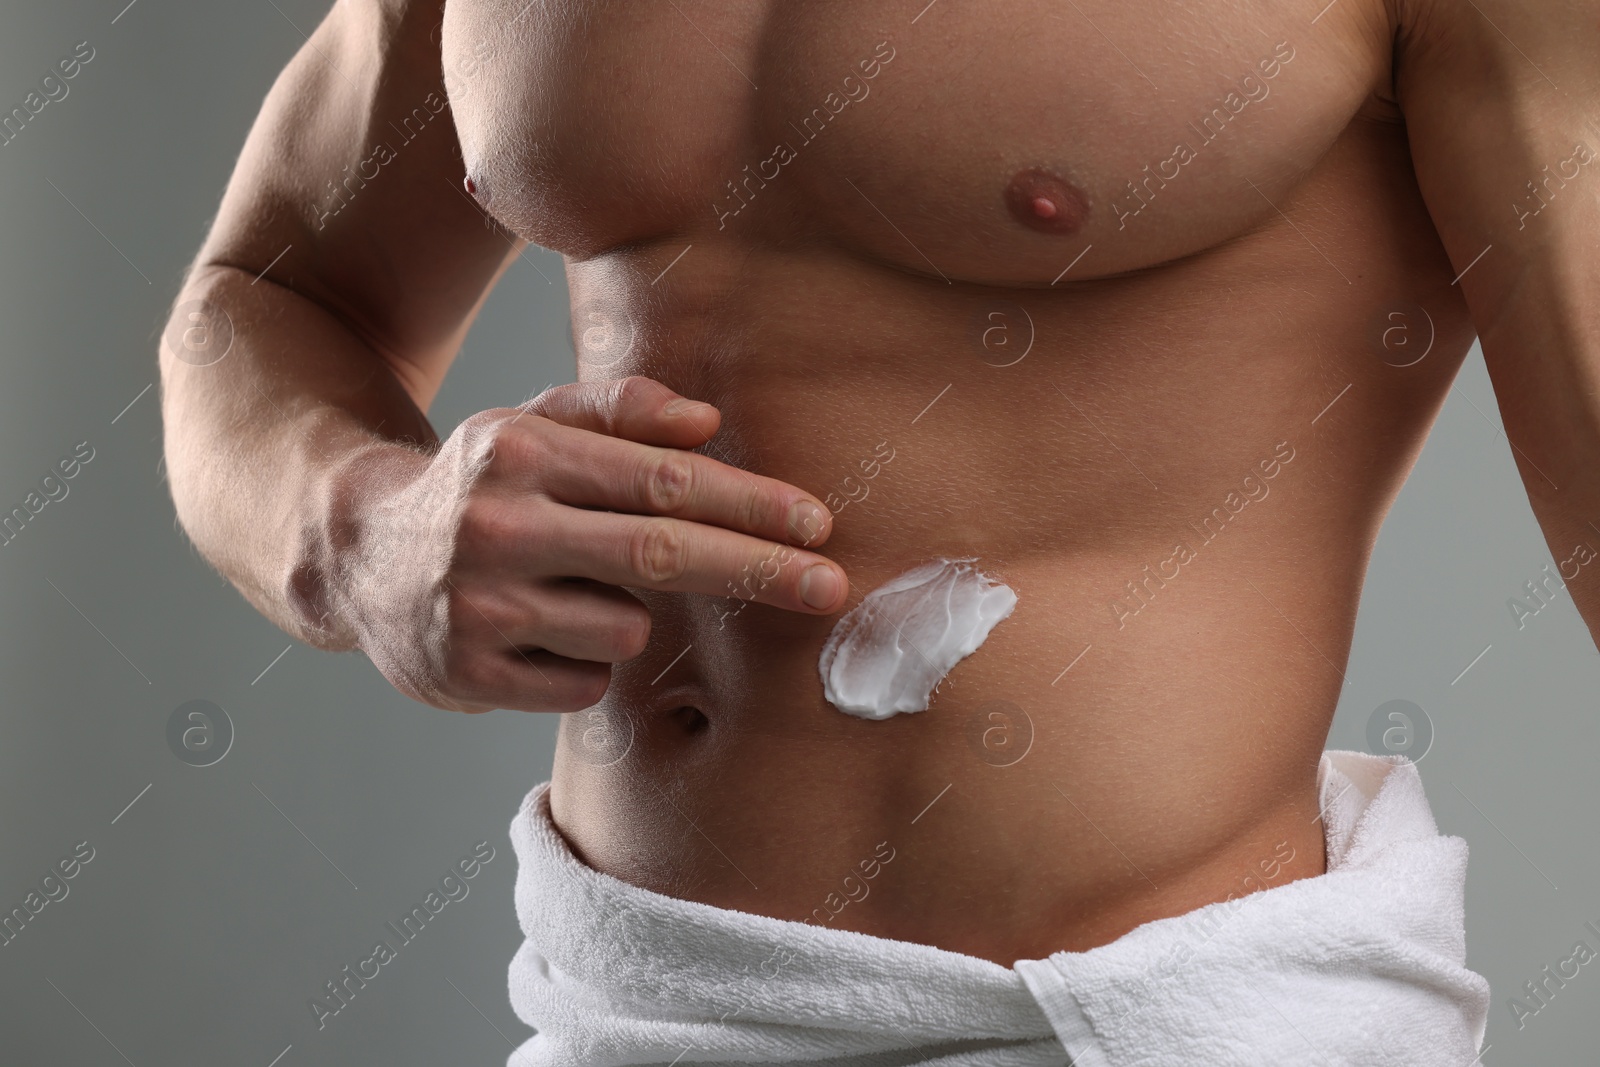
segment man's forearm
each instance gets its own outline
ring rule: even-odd
[[[350,648],[356,635],[329,595],[351,496],[374,500],[386,480],[422,466],[419,449],[436,441],[424,415],[482,299],[519,248],[461,191],[461,150],[445,106],[438,38],[441,5],[418,0],[341,0],[277,78],[254,124],[160,348],[169,479],[180,520],[200,551],[262,611],[290,633],[323,647]],[[418,135],[394,146],[384,139],[420,107],[429,120]],[[362,177],[363,162],[382,144],[394,155],[378,175]],[[182,343],[190,326],[211,331],[198,358]],[[226,355],[214,351],[216,337],[232,334]]]
[[[322,648],[347,649],[355,642],[349,623],[332,610],[328,587],[341,537],[343,472],[370,459],[371,453],[431,447],[437,437],[387,361],[328,309],[294,291],[232,267],[205,266],[195,270],[179,298],[168,339],[195,327],[209,330],[213,346],[231,330],[231,342],[221,359],[203,366],[180,345],[162,344],[161,361],[168,478],[180,521],[202,555],[234,583],[255,606],[290,634]]]

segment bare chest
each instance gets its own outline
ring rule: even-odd
[[[1345,0],[1316,19],[1283,4],[1210,0],[1189,4],[1032,0],[788,0],[449,0],[442,39],[446,82],[474,194],[512,231],[579,259],[670,236],[825,242],[919,274],[998,285],[1047,285],[1091,246],[1076,277],[1104,276],[1165,262],[1223,242],[1267,217],[1389,81],[1388,19],[1379,0]]]

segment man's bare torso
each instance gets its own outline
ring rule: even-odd
[[[932,944],[1003,962],[1106,943],[1140,923],[1323,871],[1314,771],[1337,702],[1368,551],[1473,336],[1452,272],[1418,192],[1391,85],[1392,12],[1374,0],[1344,0],[1320,13],[1267,4],[1139,5],[958,0],[870,2],[450,0],[442,40],[447,87],[475,196],[508,229],[566,255],[581,378],[644,374],[722,408],[724,428],[705,452],[828,498],[837,515],[825,552],[851,575],[852,603],[891,577],[932,558],[973,556],[1019,594],[1017,611],[947,677],[928,712],[872,722],[842,714],[823,701],[816,656],[834,621],[726,599],[640,592],[655,625],[647,652],[618,668],[604,704],[565,719],[551,797],[558,824],[586,862],[630,882],[720,906]],[[1027,173],[1055,175],[1054,220],[1007,193]]]

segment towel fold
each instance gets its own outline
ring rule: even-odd
[[[510,997],[519,1017],[539,1031],[510,1056],[508,1067],[619,1067],[624,1064],[801,1063],[837,1067],[1036,1067],[1175,1067],[1307,1063],[1369,1067],[1472,1067],[1482,1041],[1489,1007],[1489,984],[1465,966],[1463,903],[1467,847],[1461,839],[1439,835],[1415,766],[1403,758],[1327,751],[1318,770],[1328,857],[1328,872],[1142,925],[1108,945],[1005,966],[933,947],[711,907],[650,892],[588,868],[573,855],[550,819],[547,782],[531,790],[510,827],[518,862],[515,906],[526,940],[510,965]]]

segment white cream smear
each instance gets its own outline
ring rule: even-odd
[[[836,624],[822,650],[818,664],[827,700],[839,710],[870,719],[883,720],[897,713],[927,710],[933,690],[957,663],[975,651],[998,623],[1011,614],[1018,600],[1012,589],[979,572],[971,559],[941,559],[906,572],[871,592]]]

